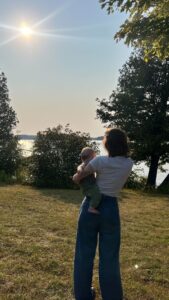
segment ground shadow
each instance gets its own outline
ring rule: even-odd
[[[68,204],[69,203],[79,206],[81,203],[84,197],[81,191],[77,189],[46,189],[48,188],[40,189],[38,187],[38,190],[43,196],[51,198],[54,200],[58,201],[58,200]]]

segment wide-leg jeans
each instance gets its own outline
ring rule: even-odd
[[[99,279],[101,292],[103,300],[123,300],[119,261],[120,239],[120,221],[118,204],[116,198],[110,197],[102,194],[102,200],[98,207],[100,214],[96,214],[88,212],[89,204],[89,199],[86,197],[83,201],[80,210],[77,232],[74,265],[74,294],[76,300],[92,300],[93,298],[91,288],[92,284],[93,266],[97,244],[98,241],[99,245]]]

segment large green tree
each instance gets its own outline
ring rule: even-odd
[[[125,63],[120,72],[117,89],[113,91],[109,99],[98,100],[99,102],[99,107],[97,110],[97,115],[102,121],[108,125],[116,125],[126,130],[132,143],[131,144],[133,151],[133,156],[136,161],[146,161],[150,167],[147,181],[147,185],[155,186],[158,166],[162,165],[169,161],[169,59],[167,59],[162,61],[157,58],[153,58],[146,63],[143,56],[142,52],[132,54],[127,63]]]
[[[16,114],[12,107],[10,106],[10,102],[7,84],[7,79],[4,73],[2,71],[0,74],[0,172],[4,172],[9,175],[10,175],[14,174],[18,166],[20,155],[20,153],[18,147],[18,140],[16,136],[14,136],[13,131],[18,121],[17,120]]]
[[[131,0],[98,0],[101,4],[102,8],[107,8],[108,13],[113,13],[117,9],[123,12],[128,13],[128,17],[125,22],[121,25],[120,30],[115,34],[115,40],[124,39],[126,44],[133,46],[144,48],[145,56],[157,56],[162,59],[169,57],[169,0],[137,0],[139,1]]]

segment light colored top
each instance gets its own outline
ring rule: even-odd
[[[131,170],[132,170],[133,162],[130,158],[128,158],[121,156],[112,157],[104,156],[97,156],[97,157],[91,160],[88,165],[90,165],[90,166],[95,173],[96,171],[96,181],[98,186],[101,193],[112,197],[118,197],[119,193],[121,190],[130,174]]]

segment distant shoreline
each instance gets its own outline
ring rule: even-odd
[[[36,139],[36,135],[28,135],[24,134],[22,135],[18,135],[19,140],[35,140]]]
[[[36,135],[30,135],[24,134],[22,135],[18,135],[19,140],[35,140],[36,139]],[[101,136],[97,137],[91,137],[91,140],[95,140],[100,141],[104,138]]]

